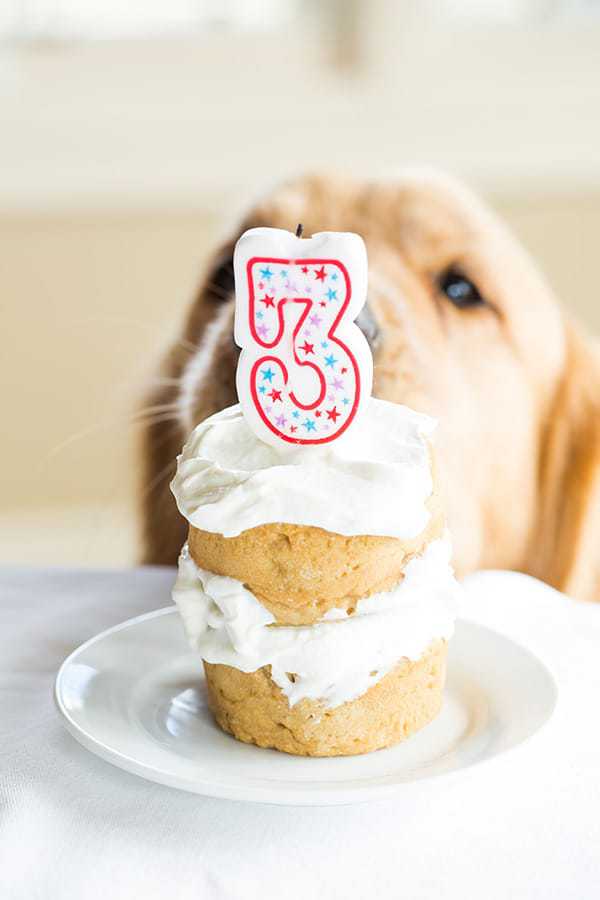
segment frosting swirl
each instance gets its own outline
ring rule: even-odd
[[[451,544],[445,539],[432,542],[422,554],[407,565],[403,580],[392,590],[368,596],[358,602],[355,613],[349,616],[344,609],[331,609],[318,624],[303,626],[277,625],[273,616],[242,583],[232,578],[215,575],[197,567],[185,545],[182,551],[173,596],[192,647],[208,662],[226,664],[248,673],[270,664],[272,678],[286,696],[291,707],[305,698],[322,700],[325,706],[333,707],[357,698],[380,680],[403,658],[418,661],[433,640],[451,638],[461,589],[455,579],[450,564]]]
[[[430,518],[426,503],[433,490],[429,442],[435,427],[434,420],[407,407],[371,398],[359,422],[336,442],[322,447],[273,447],[260,440],[249,427],[237,405],[213,415],[195,428],[178,458],[177,471],[171,485],[180,512],[191,524],[200,529],[232,537],[259,525],[279,522],[319,527],[337,534],[387,536],[408,539],[416,537],[426,526]]]

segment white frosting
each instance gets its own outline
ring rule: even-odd
[[[258,525],[279,522],[320,527],[344,535],[362,534],[413,538],[426,527],[430,516],[425,504],[432,491],[432,483],[428,441],[435,427],[434,420],[403,406],[371,398],[359,423],[331,445],[320,447],[273,447],[260,440],[248,426],[238,406],[225,409],[195,427],[178,460],[177,473],[171,485],[180,512],[197,528],[231,537]]]
[[[450,565],[451,548],[448,540],[436,540],[429,545],[422,556],[407,564],[403,581],[396,588],[359,600],[354,615],[348,616],[343,609],[330,610],[319,623],[308,626],[276,626],[274,617],[242,583],[232,578],[215,575],[197,567],[185,545],[180,558],[178,575],[172,594],[191,644],[207,662],[229,665],[248,673],[270,664],[272,678],[287,697],[291,707],[304,698],[321,699],[326,706],[333,707],[360,696],[404,658],[417,661],[434,639],[451,638],[460,590]]]

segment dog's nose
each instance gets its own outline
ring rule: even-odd
[[[367,301],[356,319],[356,323],[365,336],[372,352],[374,353],[380,344],[381,334],[377,321]]]

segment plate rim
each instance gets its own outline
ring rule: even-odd
[[[389,796],[403,790],[415,789],[420,784],[442,778],[446,779],[457,778],[522,748],[543,733],[552,719],[558,702],[559,692],[558,683],[549,665],[528,647],[502,632],[468,618],[460,617],[456,623],[485,633],[516,648],[536,665],[545,678],[550,693],[549,708],[544,718],[533,731],[517,742],[489,756],[468,762],[456,769],[429,773],[413,779],[399,779],[393,782],[361,784],[356,782],[350,787],[346,781],[340,782],[339,787],[329,782],[326,788],[311,788],[310,783],[300,784],[293,790],[284,781],[272,787],[202,779],[191,782],[183,776],[178,777],[128,755],[85,730],[73,717],[65,705],[62,694],[62,682],[66,671],[79,655],[91,646],[123,630],[134,627],[139,623],[177,613],[177,606],[171,605],[140,614],[103,630],[85,641],[72,650],[60,665],[54,681],[53,699],[66,731],[85,749],[112,765],[147,781],[198,795],[231,801],[254,802],[270,805],[319,806],[344,805],[367,802]]]

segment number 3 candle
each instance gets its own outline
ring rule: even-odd
[[[354,321],[365,303],[367,286],[367,256],[363,240],[354,233],[323,232],[304,239],[290,232],[272,228],[257,228],[244,232],[236,246],[234,256],[236,296],[235,321],[235,340],[242,350],[237,369],[237,391],[244,416],[257,435],[266,442],[276,445],[318,445],[330,442],[341,436],[356,420],[372,392],[372,357],[366,340]]]

